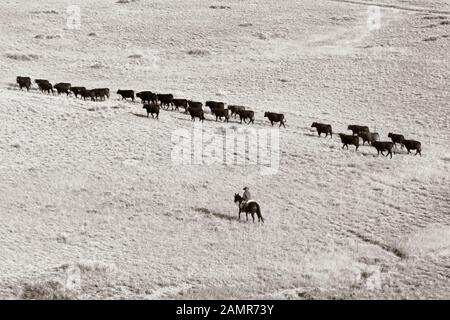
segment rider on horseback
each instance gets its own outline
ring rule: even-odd
[[[251,197],[248,186],[243,188],[244,191],[243,196],[243,200],[241,204],[241,209],[245,208],[245,207],[249,200],[251,200]]]
[[[260,222],[264,223],[264,220],[261,213],[261,209],[259,205],[255,200],[251,199],[251,197],[248,186],[244,188],[244,193],[242,197],[237,193],[235,193],[234,198],[234,202],[239,204],[239,212],[238,219],[240,219],[240,216],[243,211],[246,215],[246,220],[248,220],[248,215],[251,214],[254,223],[255,221],[255,214],[256,214],[258,218],[258,222]]]

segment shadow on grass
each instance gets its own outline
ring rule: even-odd
[[[238,215],[232,216],[226,214],[215,212],[213,212],[206,208],[201,207],[197,207],[193,209],[195,210],[195,211],[203,214],[213,216],[217,218],[230,221],[234,221],[240,223],[245,223],[245,214],[243,214],[244,216],[244,220],[238,220],[237,217]]]
[[[131,112],[129,113],[137,117],[144,118],[152,119],[152,117],[151,116],[147,117],[147,115],[133,112]],[[159,119],[153,118],[154,119],[158,120]]]

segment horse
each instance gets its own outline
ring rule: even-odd
[[[258,222],[260,222],[264,223],[264,220],[261,214],[260,206],[257,202],[253,201],[250,202],[245,205],[244,208],[241,208],[241,205],[244,199],[239,194],[235,194],[234,197],[234,203],[238,203],[239,209],[239,215],[238,219],[240,220],[241,211],[246,213],[246,219],[248,222],[248,214],[250,213],[252,216],[253,222],[255,222],[255,219],[254,214],[256,213],[258,218]]]

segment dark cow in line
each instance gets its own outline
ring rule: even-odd
[[[31,78],[29,77],[16,76],[16,81],[19,86],[20,90],[23,90],[21,89],[26,88],[28,92],[29,91],[31,86]]]
[[[216,115],[216,120],[217,122],[219,118],[221,121],[223,116],[224,117],[226,122],[228,122],[230,117],[228,109],[217,109],[214,112],[215,117]]]
[[[368,144],[372,144],[372,142],[377,141],[379,141],[379,134],[375,132],[372,133],[372,132],[363,131],[358,134],[358,135],[363,141],[363,145],[365,145],[366,141]]]
[[[224,110],[225,108],[225,104],[223,102],[213,101],[206,101],[205,104],[205,106],[210,108],[212,114],[216,113],[215,112],[215,110]]]
[[[421,146],[421,142],[414,140],[405,140],[407,139],[403,140],[403,144],[406,148],[408,152],[409,155],[411,149],[412,150],[416,150],[416,154],[415,155],[419,154],[421,157],[421,153],[422,149]]]
[[[204,112],[202,108],[196,108],[188,107],[188,111],[192,119],[192,121],[195,121],[195,118],[199,118],[200,121],[204,122],[205,118],[204,116]]]
[[[131,98],[134,103],[135,97],[135,92],[132,90],[121,90],[119,89],[116,93],[120,95],[121,96],[121,100],[126,100],[127,98]]]
[[[156,103],[157,101],[157,95],[154,93],[150,91],[144,91],[136,93],[136,97],[137,97],[141,99],[142,103],[149,103],[153,102]]]
[[[322,133],[326,134],[326,138],[327,137],[329,133],[332,139],[332,126],[329,124],[325,124],[321,123],[313,122],[311,126],[316,128],[319,136],[320,137]]]
[[[152,118],[154,118],[154,114],[156,114],[156,119],[160,119],[159,118],[160,107],[159,104],[155,103],[151,102],[153,103],[143,105],[143,109],[146,109],[147,113],[147,119],[151,113]]]
[[[356,147],[356,151],[358,150],[359,146],[359,137],[357,136],[340,133],[339,136],[343,145],[342,149],[345,147],[349,148],[349,145],[353,145]]]
[[[174,109],[173,100],[173,95],[171,94],[157,94],[157,98],[159,102],[160,101],[162,107],[166,106],[167,110],[170,107],[172,107],[172,111]]]
[[[77,99],[78,95],[81,95],[81,92],[86,90],[86,88],[85,87],[75,86],[76,87],[71,87],[70,91],[74,94]]]
[[[394,146],[394,143],[392,142],[380,141],[374,141],[373,143],[372,141],[372,146],[376,148],[378,155],[381,153],[383,156],[387,156],[386,157],[390,155],[391,160],[392,158],[392,150]],[[384,155],[384,151],[387,151],[387,153],[388,154]]]
[[[41,92],[49,94],[54,92],[53,87],[51,83],[47,81],[48,82],[46,82],[43,81],[38,83],[38,86]]]
[[[247,109],[246,108],[245,106],[231,105],[229,105],[228,108],[230,110],[231,114],[232,117],[234,114],[234,118],[236,118],[238,114],[238,111],[243,110]]]
[[[265,112],[264,117],[267,117],[271,123],[272,127],[274,124],[275,123],[280,122],[279,128],[282,124],[284,128],[285,126],[285,118],[284,114],[269,112]]]
[[[201,109],[203,105],[201,102],[197,102],[189,100],[188,101],[188,107],[194,109]]]
[[[45,79],[35,79],[34,82],[39,86],[40,83],[49,83],[49,80]]]
[[[368,127],[367,126],[355,125],[349,125],[348,128],[349,131],[350,129],[353,133],[353,135],[357,135],[361,133],[362,132],[370,132]]]
[[[70,93],[71,85],[70,83],[56,83],[58,84],[54,85],[54,89],[56,89],[58,94],[66,93],[67,97]]]
[[[81,90],[80,93],[81,97],[85,100],[90,97],[91,101],[95,101],[95,96],[93,90],[89,90],[85,89],[83,90]]]
[[[107,88],[96,88],[91,90],[94,98],[94,100],[98,100],[98,99],[102,101],[102,100],[106,100],[110,95],[110,90]]]
[[[221,121],[223,116],[228,123],[229,120],[229,110],[227,109],[225,109],[225,103],[216,101],[207,101],[206,100],[205,105],[210,108],[212,114],[216,116],[216,122],[219,118]]]
[[[173,99],[173,101],[172,101],[176,109],[180,109],[178,108],[183,107],[185,109],[185,113],[189,112],[187,111],[188,105],[188,101],[185,99]]]
[[[402,149],[403,147],[403,141],[405,140],[404,136],[400,134],[390,133],[389,132],[388,137],[392,139],[392,143],[393,141],[395,148],[397,143],[401,145]]]
[[[254,111],[250,110],[238,110],[237,112],[240,118],[240,122],[241,124],[243,120],[244,122],[245,123],[250,124],[250,123],[254,124]],[[247,120],[248,118],[249,122],[247,123],[246,119]]]
[[[42,93],[44,90],[44,88],[48,88],[50,83],[49,80],[45,79],[35,79],[34,81],[38,86],[39,89]],[[53,85],[51,88],[53,92]]]

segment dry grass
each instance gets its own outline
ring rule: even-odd
[[[394,247],[406,257],[433,256],[440,256],[445,255],[450,256],[450,226],[440,225],[432,225],[420,230],[416,233],[407,236],[399,240],[393,242],[392,246]]]
[[[76,299],[76,294],[66,289],[63,283],[59,281],[50,280],[50,281],[39,282],[35,283],[29,283],[24,285],[21,295],[21,299],[32,300],[65,300]]]
[[[35,54],[31,54],[13,53],[6,53],[5,56],[6,58],[18,61],[34,61],[39,59],[39,56]]]
[[[208,50],[204,49],[192,49],[187,52],[189,55],[198,56],[205,56],[210,55],[210,52]]]

